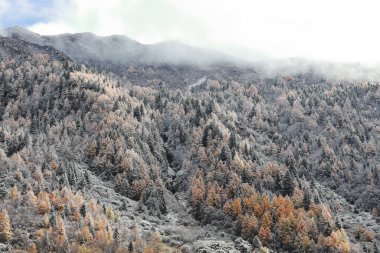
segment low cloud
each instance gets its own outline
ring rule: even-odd
[[[288,58],[289,59],[263,61],[257,62],[254,65],[257,71],[263,76],[269,78],[283,77],[300,74],[307,74],[317,78],[323,78],[329,80],[365,81],[380,81],[380,64],[378,63],[342,63],[322,61],[310,60],[298,58]]]
[[[313,1],[293,0],[288,1],[276,0],[261,1],[231,0],[222,1],[214,0],[109,0],[56,0],[52,1],[42,0],[0,0],[0,6],[8,6],[7,14],[1,14],[4,20],[15,16],[14,20],[29,17],[33,21],[27,26],[32,30],[41,34],[56,34],[66,32],[93,32],[100,35],[123,34],[144,43],[152,43],[169,40],[177,40],[195,46],[211,48],[249,60],[276,59],[296,57],[339,62],[380,62],[380,54],[378,48],[380,41],[380,35],[377,31],[377,26],[380,22],[380,17],[377,12],[380,7],[380,2],[373,0],[356,1],[352,0],[344,0],[331,1],[325,0]]]

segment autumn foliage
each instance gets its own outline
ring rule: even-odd
[[[0,241],[5,242],[6,242],[12,239],[12,234],[11,230],[10,221],[7,210],[5,209],[3,209],[0,213]]]

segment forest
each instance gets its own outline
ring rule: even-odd
[[[172,88],[158,80],[154,85],[130,84],[128,75],[122,76],[103,72],[66,60],[51,59],[48,54],[31,54],[23,57],[3,58],[0,63],[0,212],[0,240],[18,252],[193,252],[188,248],[166,244],[159,230],[143,234],[137,220],[134,226],[126,227],[119,213],[129,211],[126,203],[116,206],[105,204],[105,200],[90,193],[102,181],[116,194],[139,203],[140,212],[162,220],[172,212],[167,195],[173,196],[183,205],[199,227],[214,226],[232,237],[240,237],[253,245],[258,244],[261,252],[380,252],[379,233],[363,224],[346,225],[340,214],[344,212],[367,212],[379,224],[378,211],[380,207],[380,86],[378,82],[339,80],[329,80],[307,73],[269,78],[259,77],[245,84],[232,79],[206,79],[191,88]],[[327,190],[341,196],[347,204],[327,198],[323,193]]]

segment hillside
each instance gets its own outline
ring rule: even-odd
[[[103,73],[75,62],[52,48],[29,43],[15,38],[1,38],[0,51],[0,181],[1,189],[0,238],[2,251],[23,250],[35,252],[252,252],[341,252],[378,252],[380,236],[378,211],[380,207],[380,146],[380,87],[378,82],[337,81],[331,82],[305,74],[264,78],[255,73],[248,77],[233,78],[239,73],[225,71],[215,79],[207,77],[188,89],[177,89],[164,85],[131,85],[129,78]]]
[[[233,58],[212,50],[202,49],[189,46],[175,41],[158,43],[149,45],[140,43],[123,35],[100,36],[90,33],[64,34],[48,36],[35,33],[21,27],[12,27],[6,29],[2,32],[5,36],[14,37],[36,44],[53,46],[79,62],[93,61],[101,63],[108,62],[118,64],[153,64],[157,63],[162,64],[177,64],[206,65],[214,63],[219,63],[223,61],[232,62]]]
[[[18,38],[27,42],[43,46],[51,46],[63,52],[78,63],[97,69],[99,71],[112,72],[120,76],[126,76],[131,84],[144,85],[157,85],[161,82],[165,82],[168,86],[178,88],[183,88],[194,83],[205,76],[210,76],[210,78],[220,78],[225,79],[229,77],[240,78],[247,76],[251,77],[254,72],[244,61],[228,56],[216,51],[212,50],[193,47],[175,41],[171,41],[148,45],[140,43],[123,35],[104,36],[98,36],[91,33],[64,34],[49,36],[40,35],[21,27],[13,27],[5,29],[1,33],[5,36]]]
[[[48,55],[51,60],[65,61],[69,61],[71,59],[61,52],[54,48],[49,46],[42,46],[24,41],[18,39],[0,36],[0,58],[16,59],[21,58],[26,59],[26,58],[38,55]]]

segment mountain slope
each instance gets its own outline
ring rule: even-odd
[[[60,61],[48,50],[44,55],[32,45],[15,38],[6,38],[12,45],[3,44],[4,52],[14,52],[0,61],[0,199],[0,241],[0,249],[27,249],[31,252],[131,252],[144,252],[234,252],[267,251],[266,247],[279,252],[376,252],[379,243],[380,175],[379,160],[380,120],[380,83],[326,81],[302,74],[271,79],[257,77],[250,82],[239,82],[233,78],[241,72],[223,72],[219,80],[206,78],[200,80],[191,89],[180,90],[161,85],[155,88],[128,84],[129,76],[123,78],[98,72],[67,60]]]
[[[51,60],[66,61],[70,60],[70,58],[61,52],[50,46],[42,46],[24,41],[19,39],[15,38],[4,37],[0,36],[0,58],[8,58],[12,59],[23,58],[25,59],[33,55],[38,55],[47,54]]]
[[[212,50],[196,48],[174,41],[148,45],[144,45],[125,36],[119,35],[108,36],[106,37],[97,36],[91,33],[65,34],[50,36],[42,36],[20,27],[14,27],[3,30],[3,35],[16,38],[39,45],[49,45],[63,52],[78,63],[94,68],[100,71],[112,72],[122,77],[127,77],[129,82],[133,84],[147,86],[157,86],[162,83],[172,87],[185,89],[202,78],[206,77],[216,79],[221,79],[234,78],[232,79],[246,82],[256,77],[256,71],[252,68],[245,65],[245,62],[222,54]]]
[[[229,63],[237,62],[237,60],[215,51],[192,47],[178,42],[166,42],[149,45],[145,45],[122,35],[116,35],[103,37],[90,33],[66,34],[51,36],[42,36],[20,27],[12,27],[4,30],[3,34],[10,37],[16,37],[35,44],[52,46],[62,51],[74,59],[79,62],[89,62],[93,61],[100,62],[110,62],[116,64],[142,64],[146,65],[155,64],[172,64],[176,65],[180,64],[191,65],[207,65],[224,62]]]

